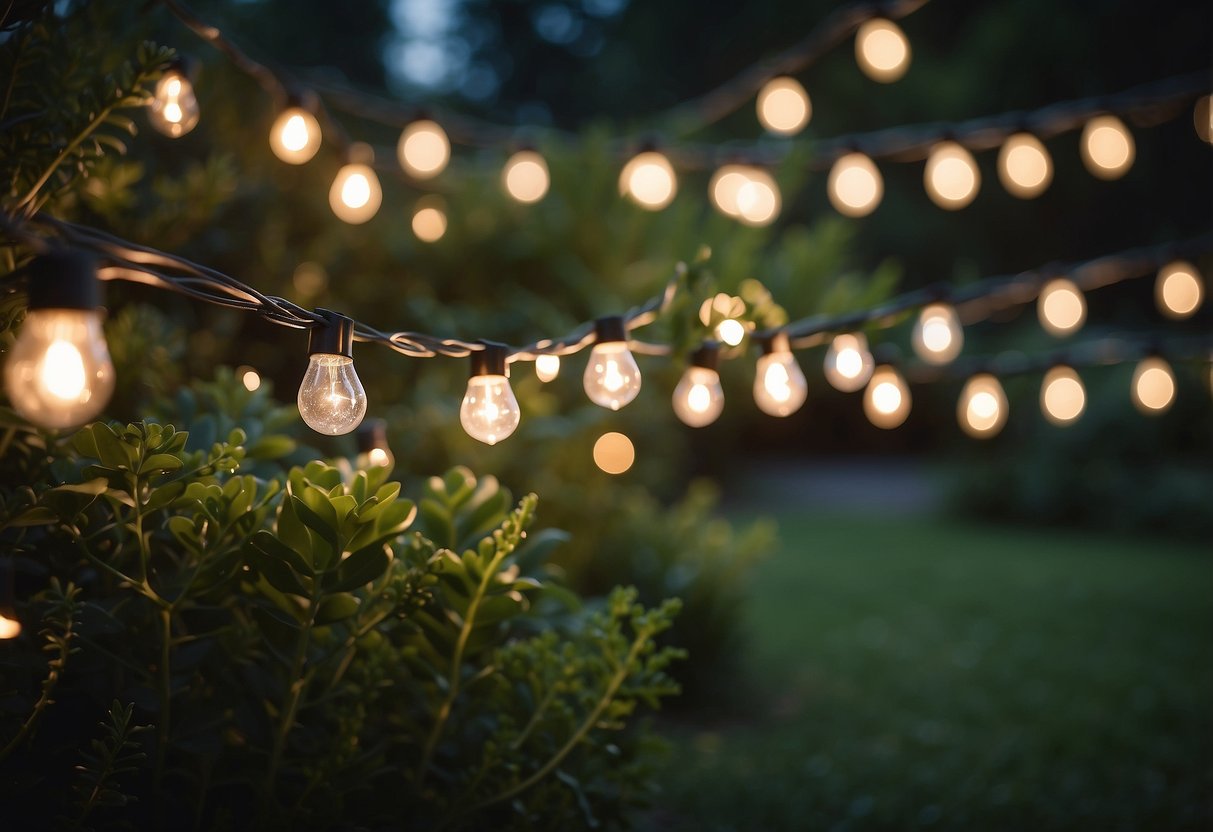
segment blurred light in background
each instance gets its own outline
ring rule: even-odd
[[[12,615],[7,612],[0,612],[0,639],[4,640],[16,638],[21,633],[22,629],[20,622]]]
[[[739,219],[748,225],[759,226],[767,225],[777,218],[781,205],[781,198],[778,186],[769,174],[759,169],[752,169],[748,175],[747,181],[738,188],[736,198]]]
[[[828,194],[834,208],[844,215],[858,217],[870,214],[880,203],[883,193],[883,181],[879,170],[869,157],[861,153],[849,153],[839,158],[832,167],[828,179]]]
[[[770,132],[782,135],[793,135],[801,131],[810,120],[812,112],[810,99],[805,89],[796,79],[786,76],[781,76],[768,81],[759,92],[756,103],[758,119],[764,128]]]
[[[1073,369],[1067,366],[1058,366],[1049,370],[1043,378],[1041,392],[1041,402],[1042,412],[1049,421],[1056,425],[1063,426],[1071,424],[1080,417],[1085,408],[1086,398],[1085,389],[1079,376]]]
[[[903,378],[895,369],[887,365],[882,365],[875,370],[866,388],[864,399],[864,412],[873,425],[886,429],[896,428],[904,423],[910,411],[911,399],[909,391]]]
[[[872,79],[884,83],[890,83],[902,78],[908,69],[910,61],[910,47],[907,39],[900,27],[888,20],[878,18],[866,21],[857,30],[855,44],[856,59],[862,71]]]
[[[855,392],[867,384],[873,372],[874,360],[868,349],[866,336],[860,332],[852,334],[839,334],[833,338],[825,356],[823,369],[827,381],[836,389],[843,392]]]
[[[964,340],[963,330],[956,312],[952,306],[945,304],[931,304],[922,309],[914,328],[912,336],[912,345],[916,353],[922,360],[935,365],[942,365],[953,361],[961,352]]]
[[[1043,144],[1033,134],[1019,133],[1009,137],[1000,150],[998,164],[1000,180],[1007,191],[1014,196],[1025,199],[1033,198],[1044,192],[1051,182],[1053,174],[1051,158]]]
[[[782,348],[760,356],[757,362],[754,389],[755,402],[763,412],[773,416],[785,417],[798,410],[804,403],[807,397],[807,381],[792,352]]]
[[[1213,95],[1199,97],[1195,105],[1193,115],[1194,125],[1198,136],[1206,142],[1213,143]]]
[[[958,404],[958,421],[967,434],[976,438],[990,438],[998,434],[1005,424],[1008,414],[1008,403],[1003,387],[995,376],[987,374],[980,374],[971,378],[964,387]]]
[[[746,327],[739,321],[731,318],[720,322],[715,329],[715,334],[717,339],[730,346],[736,346],[740,344],[744,338],[746,333]]]
[[[624,434],[617,432],[607,432],[598,438],[593,447],[593,458],[596,465],[606,473],[616,475],[624,473],[632,467],[635,459],[635,450],[632,441]]]
[[[1173,372],[1170,365],[1163,359],[1153,356],[1142,360],[1135,369],[1132,381],[1132,398],[1134,403],[1141,412],[1150,415],[1160,415],[1168,410],[1174,401],[1176,387]]]
[[[1059,337],[1070,335],[1079,329],[1085,320],[1086,312],[1085,300],[1081,291],[1070,279],[1058,278],[1047,282],[1039,296],[1037,306],[1039,319],[1044,329],[1052,335]]]
[[[284,110],[275,121],[270,133],[270,145],[273,152],[280,160],[290,164],[303,164],[313,158],[318,151],[321,144],[321,131],[318,121],[312,113],[301,107],[295,106]]]
[[[717,371],[713,368],[692,365],[686,369],[673,394],[672,402],[674,410],[679,419],[690,427],[702,427],[712,423],[720,416],[724,406],[724,394]]]
[[[514,199],[525,204],[537,202],[545,196],[549,188],[550,181],[548,168],[544,159],[539,153],[529,150],[522,150],[510,157],[503,170],[503,183],[506,190]]]
[[[620,175],[619,186],[621,194],[626,195],[642,207],[651,210],[658,210],[667,206],[673,199],[676,193],[677,181],[673,168],[667,158],[661,153],[654,151],[647,151],[638,154],[626,163]]]
[[[1085,125],[1081,137],[1082,157],[1088,171],[1098,178],[1108,180],[1118,179],[1126,173],[1132,165],[1135,155],[1135,145],[1131,134],[1120,119],[1111,115],[1095,117]]]
[[[361,224],[371,219],[377,212],[381,204],[382,194],[378,178],[370,165],[373,161],[373,151],[370,146],[362,143],[355,143],[349,150],[350,162],[340,169],[330,189],[330,206],[338,218],[350,224]]]
[[[237,373],[244,387],[250,392],[256,391],[261,386],[261,378],[258,372],[251,367],[244,366],[237,369]]]
[[[432,120],[419,120],[410,124],[402,131],[397,148],[399,161],[403,169],[416,179],[428,179],[442,172],[450,158],[450,145],[446,134],[442,127]]]
[[[412,230],[420,241],[430,243],[435,242],[442,238],[446,232],[448,223],[443,204],[438,198],[431,196],[419,200],[411,221]]]
[[[980,174],[972,155],[963,146],[951,141],[939,142],[931,151],[924,171],[924,183],[929,196],[939,206],[948,210],[959,210],[972,202],[980,188]]]
[[[1155,289],[1156,300],[1158,307],[1163,314],[1174,319],[1181,319],[1189,317],[1195,313],[1203,301],[1203,286],[1199,272],[1192,264],[1185,261],[1176,261],[1164,266],[1159,272],[1156,280]]]
[[[535,365],[535,372],[538,379],[543,383],[547,383],[555,379],[559,373],[561,361],[559,356],[555,355],[541,355],[536,358]]]

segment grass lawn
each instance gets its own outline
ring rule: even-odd
[[[743,680],[721,679],[721,685],[743,684],[753,691],[751,709],[708,724],[666,723],[675,750],[661,778],[664,794],[642,827],[649,830],[988,829],[1210,829],[1213,821],[1213,560],[1208,548],[1053,531],[967,526],[952,520],[800,513],[778,515],[782,545],[754,574],[747,620],[751,633]]]

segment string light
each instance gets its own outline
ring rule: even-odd
[[[198,123],[200,112],[193,86],[188,76],[184,62],[178,60],[167,70],[155,86],[149,108],[149,122],[159,132],[172,138],[178,138],[190,132]]]
[[[1046,331],[1058,338],[1075,333],[1082,326],[1086,316],[1086,304],[1082,292],[1074,282],[1065,278],[1056,278],[1046,284],[1039,295],[1037,307],[1039,320]]]
[[[439,174],[445,169],[450,157],[450,145],[447,135],[440,125],[430,119],[422,119],[411,123],[402,132],[397,145],[398,158],[402,168],[415,179],[429,179]]]
[[[875,369],[865,391],[864,400],[864,408],[865,414],[872,424],[883,429],[893,429],[904,423],[909,414],[911,406],[910,392],[902,376],[890,365],[882,365]]]
[[[340,169],[331,186],[329,196],[330,206],[338,218],[350,224],[365,223],[375,216],[381,204],[382,193],[378,178],[371,166],[373,159],[373,150],[369,145],[358,143],[351,146],[348,156],[350,161]]]
[[[561,363],[560,357],[553,354],[538,355],[534,363],[534,367],[537,378],[544,383],[550,382],[557,378],[559,374]]]
[[[1051,157],[1039,139],[1028,133],[1018,133],[1009,137],[1001,148],[998,160],[998,168],[1000,179],[1005,189],[1014,196],[1024,199],[1031,199],[1043,193],[1051,183],[1053,174]]]
[[[103,314],[101,292],[94,262],[83,254],[59,251],[40,256],[29,265],[29,309],[5,366],[5,388],[16,413],[33,423],[48,428],[67,428],[83,424],[100,414],[114,392],[115,374],[101,324]]]
[[[769,174],[759,169],[751,169],[746,181],[737,189],[736,198],[738,217],[743,223],[753,226],[766,226],[777,218],[781,205],[781,195],[777,184]]]
[[[739,346],[744,339],[747,331],[745,325],[739,320],[732,318],[728,318],[718,323],[713,332],[718,340],[729,346]]]
[[[618,475],[624,473],[630,469],[634,463],[635,457],[635,450],[632,441],[624,434],[617,432],[607,432],[600,436],[593,446],[593,458],[596,465],[607,474]]]
[[[740,213],[737,202],[738,190],[749,181],[750,167],[738,165],[724,165],[715,172],[709,184],[709,193],[714,204],[721,212],[730,217],[738,217]]]
[[[359,469],[376,467],[391,469],[394,465],[394,457],[391,452],[387,437],[387,422],[382,419],[368,419],[358,426],[356,435],[359,452],[357,459],[357,465]]]
[[[772,416],[785,417],[801,409],[807,397],[807,381],[791,350],[786,333],[779,333],[773,337],[762,341],[762,353],[757,362],[754,389],[755,402],[762,411]]]
[[[863,23],[857,30],[855,42],[856,59],[862,71],[873,80],[884,83],[890,83],[902,78],[908,69],[910,61],[910,45],[901,28],[887,19],[875,18]]]
[[[270,132],[270,145],[273,152],[280,160],[290,164],[300,165],[310,161],[316,154],[320,148],[322,137],[320,126],[315,116],[308,110],[297,103],[283,110],[275,121]]]
[[[1044,416],[1052,423],[1059,426],[1068,426],[1078,419],[1083,413],[1086,403],[1086,395],[1084,386],[1076,371],[1068,366],[1060,365],[1052,368],[1044,376],[1041,389],[1041,405]]]
[[[1205,142],[1213,143],[1213,95],[1206,95],[1198,98],[1194,106],[1193,115],[1194,126],[1198,136]]]
[[[948,210],[958,210],[970,204],[976,196],[980,186],[980,174],[972,155],[964,147],[953,141],[943,141],[933,147],[928,158],[924,174],[924,183],[929,196],[939,206]]]
[[[1124,175],[1132,165],[1135,155],[1135,148],[1132,136],[1122,121],[1114,115],[1105,115],[1091,119],[1082,130],[1081,142],[1083,161],[1089,172],[1098,178],[1106,180],[1115,180]]]
[[[659,210],[667,206],[674,198],[677,188],[676,175],[668,159],[661,153],[654,151],[643,151],[629,160],[621,172],[619,186],[621,194],[628,196],[641,207],[650,210]]]
[[[1150,356],[1139,362],[1135,369],[1132,380],[1132,399],[1138,410],[1147,415],[1160,415],[1170,409],[1175,397],[1176,385],[1172,369],[1168,362],[1157,356]]]
[[[824,360],[824,373],[827,380],[835,389],[844,392],[854,392],[864,387],[872,376],[875,361],[869,351],[866,336],[861,333],[844,334],[833,337]]]
[[[367,396],[352,362],[353,322],[349,317],[324,309],[317,309],[316,313],[322,318],[309,329],[309,364],[299,388],[297,402],[300,414],[304,422],[316,432],[327,435],[341,435],[353,431],[362,421],[367,409]]]
[[[1155,285],[1155,296],[1158,307],[1163,314],[1174,319],[1182,319],[1190,317],[1198,310],[1203,300],[1203,285],[1199,271],[1192,264],[1185,261],[1175,261],[1164,266],[1158,273]]]
[[[990,438],[1001,432],[1008,416],[1008,405],[1006,396],[1001,384],[995,376],[988,374],[980,374],[971,378],[964,387],[958,405],[958,421],[967,434],[975,438]]]
[[[950,363],[959,355],[963,347],[963,330],[955,309],[947,304],[930,304],[921,311],[914,328],[912,336],[912,345],[917,355],[923,360],[931,364],[940,365]]]
[[[706,343],[690,355],[690,363],[675,389],[672,398],[674,411],[678,418],[690,427],[704,427],[716,421],[722,413],[724,405],[724,394],[717,369],[719,347],[713,342]]]
[[[549,188],[550,180],[548,167],[543,156],[533,150],[521,150],[510,157],[503,169],[502,181],[507,193],[517,201],[526,204],[538,202],[545,196]]]
[[[879,204],[883,195],[883,180],[878,168],[868,156],[856,152],[844,155],[835,162],[829,173],[827,188],[831,203],[838,212],[851,217],[868,216]]]
[[[445,235],[448,225],[448,221],[444,208],[444,204],[440,198],[430,195],[419,200],[411,220],[411,227],[417,238],[423,242],[430,243],[438,241]]]
[[[261,378],[258,372],[254,369],[250,367],[239,367],[237,372],[242,384],[248,392],[253,392],[260,388],[261,382]]]
[[[20,622],[15,616],[8,611],[0,611],[0,640],[6,640],[15,638],[21,633],[22,629]]]
[[[770,132],[786,136],[794,135],[802,130],[810,120],[812,113],[811,101],[804,87],[795,79],[788,76],[782,76],[771,79],[763,86],[758,95],[756,104],[758,118],[763,127]]]
[[[471,371],[466,392],[460,408],[460,421],[468,435],[481,442],[492,445],[509,437],[517,428],[520,422],[520,409],[507,377],[508,349],[503,345],[483,341],[483,349],[471,352]]]
[[[599,318],[595,324],[596,341],[591,351],[583,376],[583,385],[588,398],[597,405],[616,411],[634,400],[640,391],[642,379],[639,368],[628,346],[628,338],[624,319],[619,316]]]

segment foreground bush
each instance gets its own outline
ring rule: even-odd
[[[663,669],[679,652],[653,641],[673,621],[676,600],[646,611],[631,590],[616,589],[602,604],[588,605],[549,580],[544,561],[563,535],[550,530],[528,535],[538,500],[531,494],[516,502],[494,481],[458,468],[429,481],[416,504],[380,469],[354,471],[317,462],[258,477],[293,446],[270,434],[250,443],[239,428],[206,449],[188,450],[188,434],[160,424],[92,425],[69,439],[50,440],[10,422],[3,459],[0,547],[16,569],[22,637],[0,644],[0,803],[14,828],[135,826],[139,828],[579,828],[613,823],[644,796],[645,738],[623,729],[636,708],[677,692]]]

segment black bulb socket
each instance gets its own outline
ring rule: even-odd
[[[103,308],[103,296],[101,284],[97,276],[96,262],[88,255],[82,252],[69,250],[55,250],[39,256],[27,266],[28,279],[29,310],[46,309],[69,309],[94,311]]]
[[[508,347],[504,344],[488,341],[479,341],[483,345],[483,349],[470,352],[471,370],[470,377],[494,375],[504,377],[507,373],[507,363],[510,352]]]
[[[387,436],[387,421],[380,418],[372,418],[363,421],[356,430],[356,437],[360,454],[367,454],[376,449],[387,451],[389,448]]]
[[[595,331],[596,343],[628,342],[628,334],[623,316],[606,316],[595,320]]]
[[[782,330],[778,330],[767,336],[757,339],[760,346],[762,356],[774,353],[784,353],[791,352],[791,346],[789,337],[786,331]]]
[[[354,323],[350,317],[325,309],[315,309],[316,314],[322,319],[313,323],[309,331],[308,355],[323,354],[339,355],[352,358]]]
[[[711,340],[702,342],[701,346],[691,353],[689,358],[691,366],[700,367],[712,370],[717,372],[718,367],[720,346],[718,342]]]

